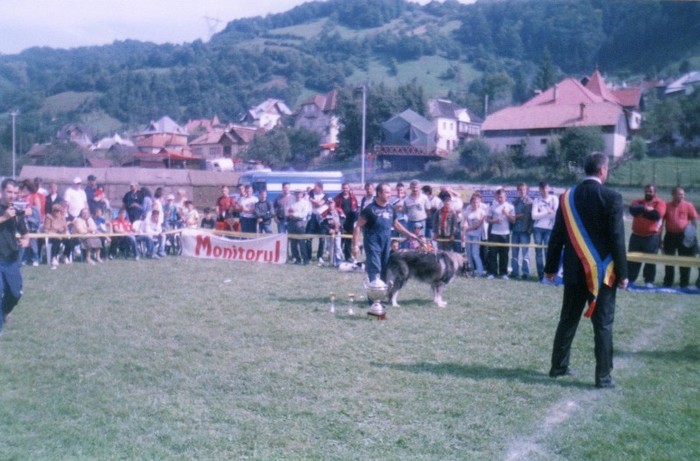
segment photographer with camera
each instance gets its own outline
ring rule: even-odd
[[[19,259],[19,249],[27,247],[29,243],[28,232],[25,223],[17,209],[13,206],[13,202],[18,198],[18,185],[13,179],[7,178],[1,182],[2,193],[0,197],[0,291],[2,298],[0,305],[2,311],[0,317],[0,334],[2,334],[3,326],[9,315],[17,304],[22,295],[22,280]],[[15,235],[20,234],[19,241]]]

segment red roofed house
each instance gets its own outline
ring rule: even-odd
[[[261,129],[256,127],[251,127],[236,125],[231,125],[226,128],[213,128],[211,132],[204,134],[196,139],[191,141],[189,145],[195,155],[204,159],[225,158],[232,158],[236,157],[238,153],[247,148],[258,132],[265,132]]]
[[[583,79],[582,82],[587,89],[609,101],[619,103],[623,108],[626,115],[629,131],[640,131],[642,118],[641,111],[643,108],[642,91],[642,87],[609,88],[597,68],[592,75]]]
[[[619,157],[623,155],[626,147],[629,130],[625,109],[614,95],[610,93],[604,85],[597,89],[603,94],[597,94],[584,86],[577,79],[567,78],[518,107],[509,107],[488,116],[481,127],[483,137],[493,150],[502,151],[509,149],[519,149],[523,142],[528,155],[543,156],[549,141],[552,137],[560,135],[565,129],[575,127],[600,127],[605,143],[605,153],[610,156]]]
[[[315,95],[302,104],[296,115],[295,128],[303,128],[317,133],[321,136],[320,143],[322,148],[329,150],[333,150],[338,146],[339,118],[336,112],[338,95],[337,90],[333,90],[328,93],[321,95]]]
[[[144,131],[139,133],[134,136],[135,145],[139,148],[139,151],[146,153],[157,153],[165,148],[182,151],[187,150],[187,141],[188,135],[187,131],[176,123],[167,115],[156,121],[151,121]]]

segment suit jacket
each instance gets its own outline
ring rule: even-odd
[[[582,222],[602,260],[612,254],[615,275],[617,281],[627,278],[627,266],[625,248],[625,241],[622,198],[620,194],[602,185],[594,180],[586,179],[575,189],[573,200]],[[557,273],[562,247],[564,250],[564,283],[568,285],[586,285],[586,280],[583,265],[572,245],[560,206],[557,211],[554,225],[548,247],[547,259],[544,273]]]

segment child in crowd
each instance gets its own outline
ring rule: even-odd
[[[214,212],[211,208],[208,207],[204,209],[204,217],[201,222],[200,227],[204,229],[214,229],[216,226],[216,216]]]

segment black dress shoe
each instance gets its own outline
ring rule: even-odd
[[[596,388],[601,389],[611,389],[615,388],[615,384],[611,378],[610,380],[598,382],[595,385]]]
[[[576,376],[577,374],[575,371],[569,368],[567,368],[563,370],[557,370],[551,369],[549,372],[549,377],[554,378],[556,378],[564,376]]]

